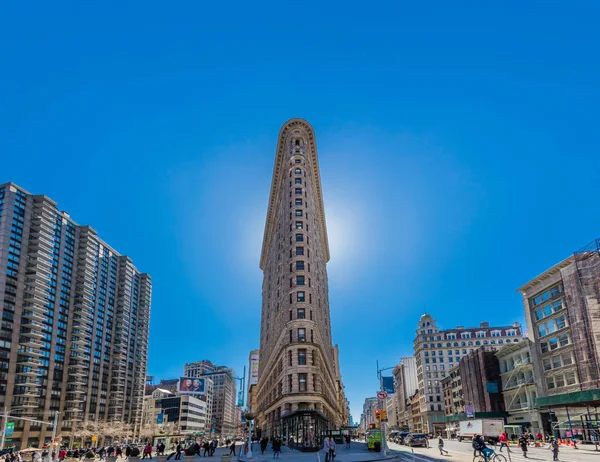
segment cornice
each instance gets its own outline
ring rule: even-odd
[[[316,145],[316,139],[314,129],[306,120],[299,118],[294,118],[287,121],[280,130],[278,138],[269,203],[266,219],[263,243],[260,261],[260,268],[265,271],[269,255],[269,245],[274,235],[276,224],[275,220],[279,201],[284,199],[280,197],[282,190],[282,182],[285,176],[284,171],[286,164],[286,142],[293,131],[299,129],[303,132],[308,143],[308,153],[312,170],[311,180],[315,196],[315,202],[321,227],[320,235],[326,263],[330,258],[321,183]]]

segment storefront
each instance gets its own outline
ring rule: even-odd
[[[331,430],[328,420],[319,412],[315,410],[299,410],[286,415],[281,420],[281,428],[274,427],[274,437],[278,437],[290,446],[301,451],[318,451],[322,444],[323,438],[329,435]]]

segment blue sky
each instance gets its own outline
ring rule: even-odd
[[[250,350],[258,346],[262,277],[258,264],[278,130],[289,117],[305,117],[316,129],[331,250],[329,273],[333,336],[340,346],[342,370],[354,417],[358,419],[363,399],[376,391],[375,361],[391,366],[410,352],[416,324],[425,307],[445,328],[488,321],[497,325],[525,320],[517,287],[600,234],[598,209],[600,76],[597,2],[504,2],[500,5],[483,5],[479,2],[306,2],[141,2],[4,4],[0,16],[0,182],[14,181],[32,192],[51,196],[81,224],[91,224],[106,241],[152,275],[154,284],[149,373],[163,379],[178,376],[185,362],[206,358],[241,371]]]

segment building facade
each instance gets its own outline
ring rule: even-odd
[[[539,362],[536,354],[535,345],[527,338],[516,344],[507,344],[496,352],[500,367],[503,396],[506,410],[509,414],[506,421],[507,425],[513,426],[511,434],[519,435],[521,430],[526,430],[537,434],[538,432],[549,433],[543,429],[548,425],[543,422],[549,417],[544,415],[544,420],[536,405],[537,398],[540,394],[542,375]]]
[[[224,366],[215,366],[210,360],[203,360],[184,365],[184,376],[196,378],[203,377],[207,379],[206,384],[207,396],[200,396],[200,398],[206,400],[208,407],[208,413],[211,417],[211,429],[223,436],[232,436],[236,429],[236,383],[235,372],[231,368]]]
[[[536,400],[538,409],[551,412],[551,423],[546,430],[564,437],[567,433],[580,435],[584,438],[591,439],[588,427],[598,424],[597,418],[589,410],[600,405],[600,240],[596,240],[541,274],[520,288],[523,299],[528,328],[528,335],[534,345],[536,355],[540,360],[542,376],[540,394]],[[572,416],[581,416],[573,420]]]
[[[314,446],[327,429],[341,426],[344,412],[340,408],[341,376],[332,342],[326,265],[329,260],[329,250],[315,135],[311,126],[303,119],[292,119],[284,124],[279,135],[260,263],[263,274],[259,378],[257,388],[257,427],[265,437],[277,436],[287,440],[291,439],[300,447]]]
[[[155,410],[154,415],[163,414],[163,422],[162,426],[171,431],[177,432],[182,435],[189,435],[198,433],[207,435],[211,433],[210,426],[210,420],[207,409],[207,403],[196,396],[190,395],[181,395],[177,396],[170,396],[154,399]]]
[[[68,442],[70,432],[87,421],[110,421],[130,424],[136,432],[141,425],[147,358],[149,322],[152,288],[150,276],[137,270],[130,258],[120,254],[99,238],[92,228],[76,224],[67,213],[59,210],[54,200],[42,195],[33,195],[13,183],[0,185],[0,294],[2,301],[2,324],[0,329],[0,405],[12,416],[51,422],[58,411],[58,433]],[[40,446],[47,442],[53,432],[50,426],[17,418],[11,444],[17,447]]]
[[[410,405],[410,399],[418,389],[418,380],[415,356],[401,358],[397,366],[393,369],[392,373],[394,378],[394,383],[395,393],[393,399],[393,410],[395,414],[395,423],[398,428],[408,430],[413,417],[409,417],[406,413],[407,406]],[[388,416],[391,415],[388,408]]]
[[[486,322],[482,322],[479,327],[469,327],[459,326],[453,329],[442,330],[438,327],[434,318],[428,314],[424,314],[420,319],[416,332],[414,347],[417,370],[420,406],[419,419],[414,419],[416,427],[413,431],[441,433],[445,430],[446,422],[441,382],[447,375],[448,371],[458,364],[461,358],[473,352],[477,347],[489,345],[498,348],[507,343],[518,342],[521,336],[521,330],[519,324],[515,322],[512,326],[492,327]]]

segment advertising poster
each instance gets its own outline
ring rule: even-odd
[[[198,378],[180,377],[179,382],[178,389],[181,394],[196,394],[200,395],[206,393],[205,378]]]
[[[250,378],[249,385],[254,385],[258,383],[258,377],[259,359],[259,355],[257,354],[252,354],[250,358]]]

